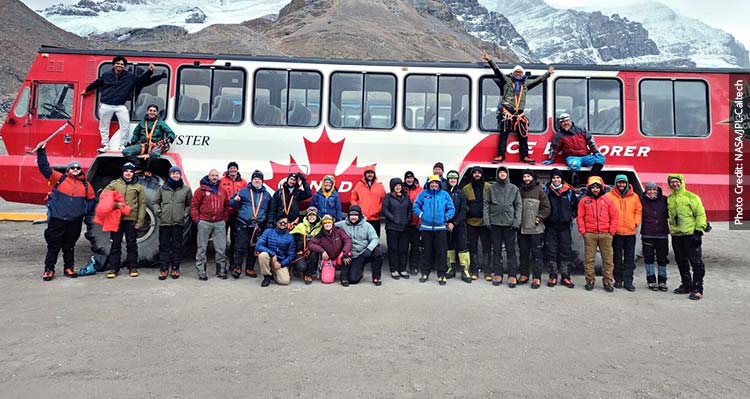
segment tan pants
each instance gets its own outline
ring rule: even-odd
[[[273,275],[273,277],[277,284],[282,285],[288,285],[290,282],[290,276],[289,272],[288,267],[282,267],[278,269],[274,269],[272,265],[274,257],[273,259],[268,253],[264,252],[258,256],[258,261],[260,270],[262,275],[265,276]],[[610,254],[610,260],[612,259]]]
[[[614,281],[613,274],[614,267],[613,262],[613,251],[612,242],[613,238],[611,234],[607,233],[586,233],[584,236],[584,270],[586,282],[590,283],[595,281],[595,262],[597,246],[601,253],[602,263],[603,284],[611,283]]]

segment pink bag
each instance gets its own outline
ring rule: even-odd
[[[327,284],[332,284],[335,280],[335,269],[333,263],[330,259],[323,262],[321,268],[321,279],[322,283]]]

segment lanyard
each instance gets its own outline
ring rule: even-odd
[[[253,209],[253,221],[257,221],[257,216],[258,214],[263,201],[264,193],[261,193],[257,207],[256,206],[254,199],[254,194],[252,190],[250,190],[251,204],[251,205]]]
[[[294,201],[294,197],[292,194],[288,204],[287,206],[286,199],[286,192],[285,188],[282,188],[282,202],[285,213],[283,213],[287,216],[288,216]]]

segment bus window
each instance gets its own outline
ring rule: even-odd
[[[622,86],[619,80],[615,79],[589,78],[558,78],[555,82],[555,117],[567,112],[576,126],[587,130],[593,134],[603,134],[614,135],[622,132]]]
[[[481,110],[480,129],[484,131],[495,132],[499,131],[497,113],[501,103],[501,86],[504,90],[504,82],[491,76],[486,76],[481,78],[480,82],[480,98]],[[546,82],[542,82],[529,90],[527,94],[525,108],[525,114],[529,120],[529,132],[544,132],[546,128],[546,114],[545,105]]]
[[[62,120],[71,118],[74,89],[72,84],[41,84],[38,86],[37,105],[37,117],[40,119],[49,119]]]
[[[437,75],[409,75],[406,79],[405,87],[404,128],[412,130],[467,131],[469,127],[470,117],[470,78],[463,76]]]
[[[290,126],[313,127],[320,123],[320,112],[322,77],[320,73],[309,71],[295,71],[262,69],[255,72],[255,79],[253,121],[256,125],[269,126]]]
[[[708,93],[706,84],[702,81],[680,81],[649,79],[641,81],[639,93],[641,130],[643,134],[651,136],[671,136],[702,137],[708,135],[709,129],[708,108]]]
[[[390,129],[395,126],[395,112],[396,80],[395,76],[389,74],[336,72],[331,76],[331,86],[329,124],[334,127],[341,128]]]
[[[26,116],[29,110],[30,92],[30,87],[25,87],[13,111],[14,116],[18,118],[22,118],[22,117]]]
[[[144,86],[136,87],[130,98],[125,105],[130,113],[132,121],[141,121],[145,116],[148,105],[155,104],[159,107],[159,114],[162,119],[167,115],[166,110],[167,99],[169,94],[169,69],[163,65],[154,65],[154,71],[152,77]],[[129,72],[134,73],[139,76],[148,71],[148,64],[128,64],[126,68]],[[101,64],[99,70],[99,76],[112,69],[112,62]],[[98,119],[98,112],[100,101],[99,91],[97,93],[97,106],[95,111]]]
[[[180,67],[178,74],[177,84],[178,92],[175,119],[181,122],[194,123],[219,123],[240,124],[244,119],[244,98],[245,72],[241,69],[222,69],[210,67],[189,67]]]

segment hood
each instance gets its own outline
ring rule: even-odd
[[[214,184],[211,183],[208,177],[208,175],[206,175],[200,180],[200,184],[201,186],[214,187],[218,187],[219,183],[217,180],[216,184]]]
[[[321,184],[319,190],[326,198],[330,197],[333,192],[336,191],[335,178],[333,175],[327,175],[322,179]],[[331,181],[331,189],[327,191],[326,192],[325,185],[325,181]]]
[[[589,187],[593,184],[597,183],[603,188],[605,187],[604,183],[601,177],[597,176],[590,176],[588,179],[587,183],[587,187]]]
[[[630,190],[630,185],[628,181],[627,176],[623,174],[620,174],[615,177],[615,185],[620,181],[624,181],[626,184],[625,190],[622,192],[622,196],[625,196]],[[615,186],[614,190],[618,192],[619,195],[619,191]]]
[[[669,174],[667,178],[667,183],[669,187],[669,181],[675,178],[681,181],[682,183],[680,189],[676,190],[671,189],[671,185],[670,188],[671,193],[675,193],[683,191],[686,189],[686,183],[683,174],[675,173],[671,174]]]
[[[363,172],[363,180],[367,181],[366,180],[365,176],[367,172],[371,172],[374,174],[373,181],[377,180],[377,175],[374,168],[372,167],[367,167]]]
[[[390,179],[389,185],[390,187],[390,191],[393,192],[396,185],[401,184],[403,189],[403,181],[399,178],[398,177]]]
[[[468,175],[470,176],[470,180],[473,185],[482,184],[484,183],[484,174],[482,168],[478,166],[475,166],[469,169]],[[472,175],[477,171],[478,171],[482,174],[479,180],[475,180]]]
[[[496,173],[497,181],[503,184],[507,183],[509,180],[510,175],[509,170],[508,168],[504,166],[500,166],[497,170]],[[505,171],[508,176],[508,178],[501,180],[499,177],[499,172],[501,171]]]

